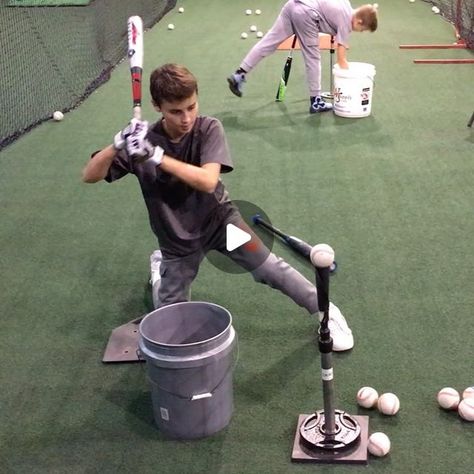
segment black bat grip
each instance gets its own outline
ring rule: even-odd
[[[288,236],[278,229],[265,221],[262,218],[259,214],[256,214],[252,219],[255,224],[260,225],[268,230],[269,230],[274,233],[280,237],[284,239],[286,239]]]

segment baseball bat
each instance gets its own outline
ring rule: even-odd
[[[292,57],[294,49],[296,44],[297,38],[296,33],[293,38],[292,45],[284,66],[282,74],[278,88],[276,98],[275,100],[280,102],[284,100],[287,86],[290,74],[292,63]]]
[[[143,45],[143,22],[140,16],[132,16],[128,18],[127,26],[128,28],[128,55],[130,68],[132,89],[133,109],[133,117],[139,120],[141,119],[142,85],[143,59],[143,54],[144,50]]]
[[[262,218],[259,214],[255,214],[252,219],[255,224],[265,228],[271,232],[278,236],[290,247],[306,259],[311,262],[310,254],[313,246],[299,238],[285,233],[279,229],[265,221]],[[330,268],[330,272],[333,273],[337,270],[337,263],[334,261]]]

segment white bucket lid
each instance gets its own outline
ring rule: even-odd
[[[338,64],[336,63],[333,68],[333,72],[336,76],[340,77],[349,78],[357,78],[363,76],[375,76],[376,72],[375,66],[371,64],[367,63],[359,62],[348,62],[349,68],[347,69],[340,68]]]

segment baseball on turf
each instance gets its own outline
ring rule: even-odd
[[[460,417],[467,421],[474,421],[474,398],[468,398],[464,399],[459,403],[458,410]]]
[[[246,32],[242,32],[241,34],[241,38],[244,39],[245,39],[249,36],[248,35]]]
[[[371,408],[375,406],[378,400],[378,392],[374,388],[370,387],[362,387],[357,394],[357,403],[362,407],[367,408]]]
[[[180,7],[178,10],[179,13],[183,13],[184,11],[184,7]]]
[[[255,25],[251,25],[249,29],[250,29],[251,32],[256,32],[257,30],[257,26]]]
[[[385,415],[394,415],[398,412],[400,407],[400,403],[398,398],[395,394],[391,393],[383,393],[379,398],[377,403],[377,407],[380,412]]]
[[[460,401],[460,395],[456,389],[449,387],[444,387],[438,392],[437,397],[437,401],[441,408],[449,410],[456,410]]]
[[[263,37],[263,33],[262,31],[258,31],[256,34],[257,38],[261,38]]]
[[[55,111],[53,114],[53,118],[55,121],[59,121],[63,120],[64,116],[64,114],[60,111]]]
[[[251,15],[252,14],[252,10],[251,9],[247,9],[245,12],[246,15]]]
[[[167,30],[174,30],[175,27],[174,24],[170,23],[167,28],[169,29]]]
[[[261,14],[261,10],[260,9],[256,9],[255,12],[256,15],[260,15]]]
[[[322,268],[326,267],[330,267],[334,261],[335,256],[334,251],[328,244],[321,243],[314,246],[310,253],[310,258],[313,265]]]
[[[391,445],[390,440],[387,435],[381,432],[378,432],[371,434],[368,440],[368,449],[371,454],[375,456],[380,457],[384,456],[389,453]]]
[[[471,387],[468,387],[464,390],[462,395],[463,397],[463,399],[468,398],[474,398],[474,386],[469,386]]]

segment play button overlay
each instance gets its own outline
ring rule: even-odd
[[[259,214],[265,221],[270,222],[266,213],[259,207],[251,202],[238,200],[233,200],[232,203],[238,210],[242,218],[241,222],[233,218],[229,219],[222,229],[222,234],[215,239],[222,242],[222,252],[211,250],[207,252],[206,257],[209,263],[218,269],[224,272],[234,274],[240,274],[253,271],[259,267],[267,258],[273,247],[274,239],[274,235],[255,223],[254,217]]]
[[[252,239],[252,235],[249,233],[242,230],[238,227],[232,224],[227,224],[226,229],[226,249],[230,252],[240,247],[248,242]]]

